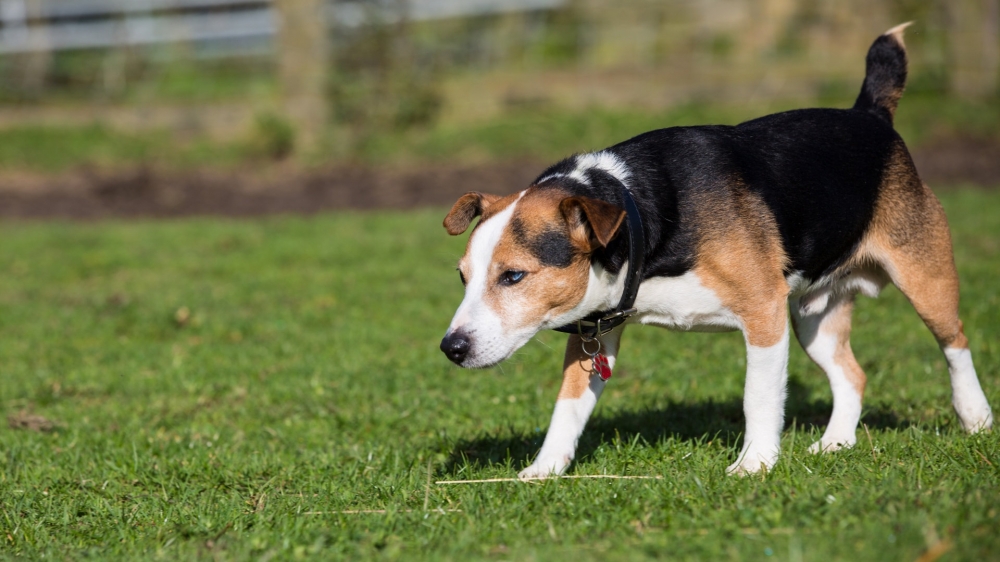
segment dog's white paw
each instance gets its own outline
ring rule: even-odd
[[[852,447],[856,444],[856,435],[833,436],[829,437],[825,435],[818,441],[809,446],[809,452],[814,454],[834,452],[843,449],[848,449]]]
[[[539,457],[534,463],[520,472],[518,476],[521,480],[540,479],[562,475],[572,461],[571,455],[561,455],[543,458]]]
[[[764,449],[754,449],[744,450],[740,455],[737,461],[731,465],[726,470],[727,474],[733,475],[744,476],[761,472],[766,472],[772,468],[777,461],[778,455],[778,451],[776,447],[774,450]]]
[[[993,419],[992,412],[989,406],[985,401],[981,404],[975,404],[971,406],[961,405],[956,402],[955,408],[959,415],[960,420],[964,428],[968,433],[972,434],[991,429],[993,424]]]

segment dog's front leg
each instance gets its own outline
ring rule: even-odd
[[[583,350],[581,337],[572,334],[568,339],[564,364],[564,377],[547,434],[540,451],[532,465],[520,472],[519,477],[523,479],[563,474],[575,456],[577,442],[606,384],[594,370],[591,358]],[[601,337],[601,352],[607,357],[610,367],[614,367],[623,326]],[[595,344],[588,344],[588,350],[592,351]]]
[[[783,309],[781,316],[764,326],[747,326],[744,331],[747,342],[747,371],[744,395],[744,409],[746,424],[743,448],[736,462],[727,468],[729,474],[747,474],[770,469],[777,460],[780,449],[780,435],[783,428],[786,393],[789,335],[786,314]]]

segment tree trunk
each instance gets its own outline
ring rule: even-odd
[[[284,114],[296,131],[296,147],[299,152],[313,150],[328,124],[327,84],[330,62],[325,9],[327,3],[322,0],[275,0],[274,4],[278,17],[279,30],[277,40],[279,73]]]

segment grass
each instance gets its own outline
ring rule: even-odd
[[[301,155],[305,165],[363,163],[373,166],[489,161],[507,159],[556,160],[575,152],[598,149],[655,128],[704,124],[734,124],[770,113],[809,106],[846,107],[854,97],[839,91],[837,95],[811,102],[776,101],[743,105],[692,102],[658,112],[596,108],[582,113],[543,109],[511,111],[500,118],[484,122],[447,123],[406,130],[375,130],[364,133],[331,127],[331,136],[314,153]],[[209,166],[237,167],[274,157],[274,130],[265,124],[270,114],[262,114],[255,127],[240,138],[223,141],[195,137],[181,140],[163,131],[121,132],[105,126],[23,126],[0,131],[0,168],[49,172],[57,172],[88,165],[113,166],[151,164],[180,169]],[[993,100],[966,103],[938,95],[918,93],[904,98],[896,120],[896,128],[911,147],[942,137],[967,136],[996,138],[1000,127],[1000,105]]]
[[[356,147],[357,157],[372,163],[388,160],[419,161],[489,160],[507,158],[531,158],[553,161],[575,152],[595,150],[656,128],[712,124],[734,125],[766,114],[806,107],[850,107],[857,93],[853,92],[814,100],[774,101],[739,104],[690,102],[658,112],[635,110],[594,108],[585,112],[574,113],[545,110],[515,111],[489,122],[442,125],[421,130],[377,134],[364,138]],[[934,94],[905,96],[896,115],[895,127],[911,148],[940,137],[970,136],[996,139],[1000,126],[1000,105],[994,100],[979,102],[965,102]]]
[[[198,139],[181,142],[162,131],[122,132],[100,124],[82,126],[21,126],[0,130],[0,169],[43,172],[60,172],[75,168],[93,166],[114,168],[129,165],[157,164],[182,169],[212,165],[233,166],[250,161],[252,157],[261,157],[260,152],[246,142],[221,143]]]
[[[739,446],[743,352],[738,334],[678,334],[638,327],[625,335],[622,361],[581,443],[573,474],[662,475],[662,480],[586,480],[439,486],[433,480],[512,477],[538,450],[559,384],[562,336],[545,332],[497,370],[464,371],[450,366],[435,347],[462,293],[453,268],[464,240],[445,236],[441,209],[406,213],[351,213],[238,221],[205,218],[171,221],[0,224],[0,410],[14,422],[38,416],[57,425],[49,432],[0,428],[0,558],[13,559],[567,559],[686,559],[905,560],[950,548],[941,560],[986,560],[1000,554],[1000,433],[964,436],[951,409],[946,367],[932,339],[897,290],[889,290],[877,301],[862,299],[856,313],[854,348],[870,379],[863,429],[856,449],[826,456],[810,456],[805,448],[820,435],[831,404],[825,379],[797,347],[792,352],[789,414],[783,455],[772,474],[742,479],[723,475]],[[955,233],[956,256],[963,280],[963,317],[984,388],[995,408],[1000,404],[1000,294],[995,281],[1000,263],[1000,193],[956,190],[943,196]]]
[[[250,99],[265,99],[273,95],[277,88],[273,62],[264,57],[250,55],[242,58],[196,59],[194,53],[179,45],[142,49],[128,53],[121,50],[94,49],[53,52],[43,86],[35,92],[21,87],[22,75],[17,68],[24,62],[16,57],[0,58],[0,103],[11,104],[27,103],[31,104],[142,103],[216,103]]]

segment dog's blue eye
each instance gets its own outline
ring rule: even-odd
[[[521,281],[525,276],[526,272],[522,271],[510,270],[506,270],[501,276],[500,280],[501,284],[506,285],[513,285]]]

